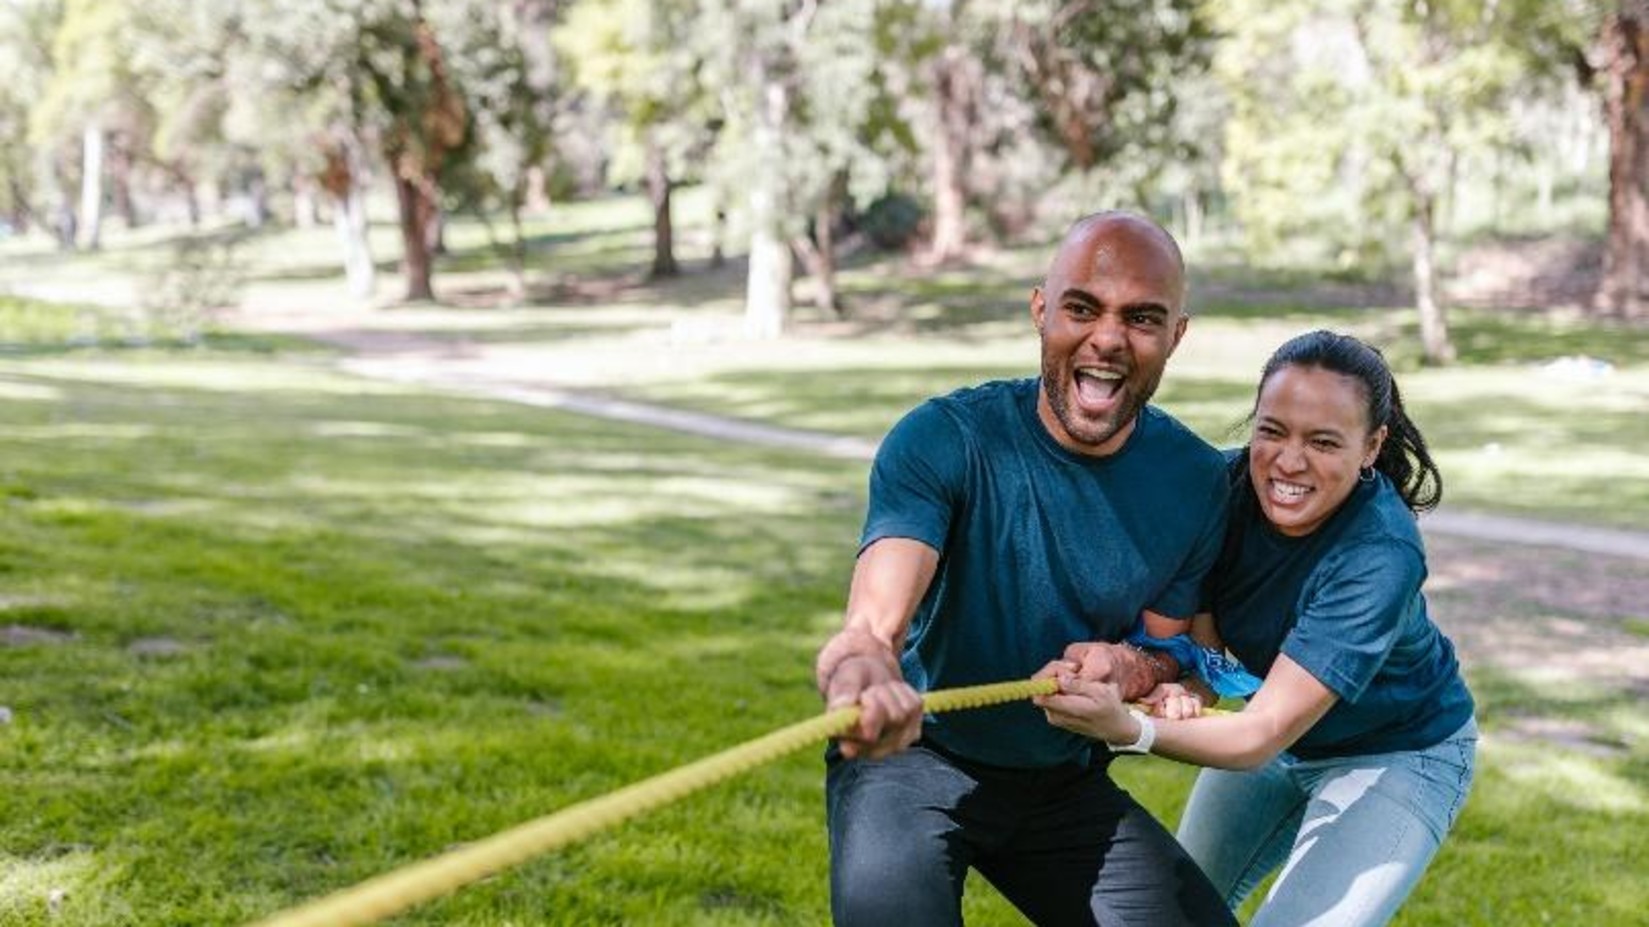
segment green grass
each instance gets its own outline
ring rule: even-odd
[[[0,368],[5,495],[0,505],[0,622],[45,636],[0,647],[11,724],[0,729],[1,920],[43,924],[50,890],[68,892],[52,924],[236,922],[665,769],[816,710],[805,680],[812,651],[833,619],[855,527],[847,469],[504,407],[381,390],[232,357],[150,357],[120,363],[67,361]],[[422,923],[556,922],[751,923],[817,919],[822,860],[817,755],[794,757],[752,779],[425,910]]]
[[[0,728],[0,920],[15,924],[220,923],[244,921],[697,758],[816,711],[808,675],[813,650],[836,620],[861,506],[862,468],[513,407],[362,384],[275,357],[199,350],[17,359],[0,363],[0,620],[11,629],[0,656],[11,723]],[[420,909],[406,924],[794,924],[826,920],[820,761],[809,751]],[[1462,825],[1399,922],[1407,925],[1560,922],[1626,923],[1649,899],[1627,856],[1649,815],[1643,740],[1623,754],[1566,756],[1541,743],[1493,743]],[[1125,762],[1118,774],[1159,816],[1176,817],[1192,772],[1162,760]],[[1491,733],[1501,712],[1549,706],[1505,679],[1477,679]],[[967,901],[972,924],[1019,923],[989,888],[975,882]],[[1624,713],[1617,699],[1565,710]]]

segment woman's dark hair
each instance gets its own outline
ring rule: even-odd
[[[1256,396],[1256,410],[1259,394],[1272,376],[1285,367],[1318,368],[1346,376],[1360,383],[1366,400],[1366,416],[1371,432],[1384,425],[1388,432],[1373,466],[1391,480],[1409,509],[1417,513],[1435,508],[1442,496],[1442,478],[1420,432],[1406,414],[1397,385],[1385,358],[1377,349],[1352,336],[1319,330],[1294,337],[1278,348],[1264,366]]]

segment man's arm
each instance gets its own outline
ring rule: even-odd
[[[1068,645],[1062,659],[1072,664],[1071,670],[1082,679],[1115,683],[1126,701],[1138,701],[1161,684],[1177,681],[1181,676],[1181,667],[1171,655],[1163,651],[1142,649],[1126,643],[1081,642]],[[1189,620],[1172,618],[1147,609],[1143,611],[1143,622],[1148,634],[1157,637],[1169,637],[1186,631]]]
[[[838,739],[843,756],[876,758],[896,752],[914,742],[919,737],[923,713],[920,696],[903,680],[898,657],[912,618],[936,572],[939,553],[921,541],[890,537],[875,541],[860,554],[854,569],[843,628],[822,647],[816,660],[816,682],[830,709],[858,704],[862,710],[858,727]]]

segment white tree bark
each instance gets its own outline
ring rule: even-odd
[[[756,162],[750,195],[752,230],[750,250],[745,319],[745,335],[754,339],[771,339],[780,336],[786,327],[791,307],[792,259],[786,236],[782,233],[781,199],[783,179],[781,132],[788,103],[786,89],[761,67],[759,78],[760,97],[752,140]]]
[[[94,250],[100,247],[103,190],[104,134],[100,125],[94,121],[87,124],[83,132],[82,167],[79,227],[84,239],[84,247]]]

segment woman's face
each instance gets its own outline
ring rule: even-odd
[[[1262,386],[1257,405],[1249,456],[1251,482],[1264,514],[1280,533],[1293,537],[1308,535],[1321,526],[1348,497],[1357,484],[1360,469],[1373,464],[1386,433],[1384,426],[1371,434],[1366,417],[1366,397],[1359,380],[1319,368],[1289,366],[1279,369]]]

